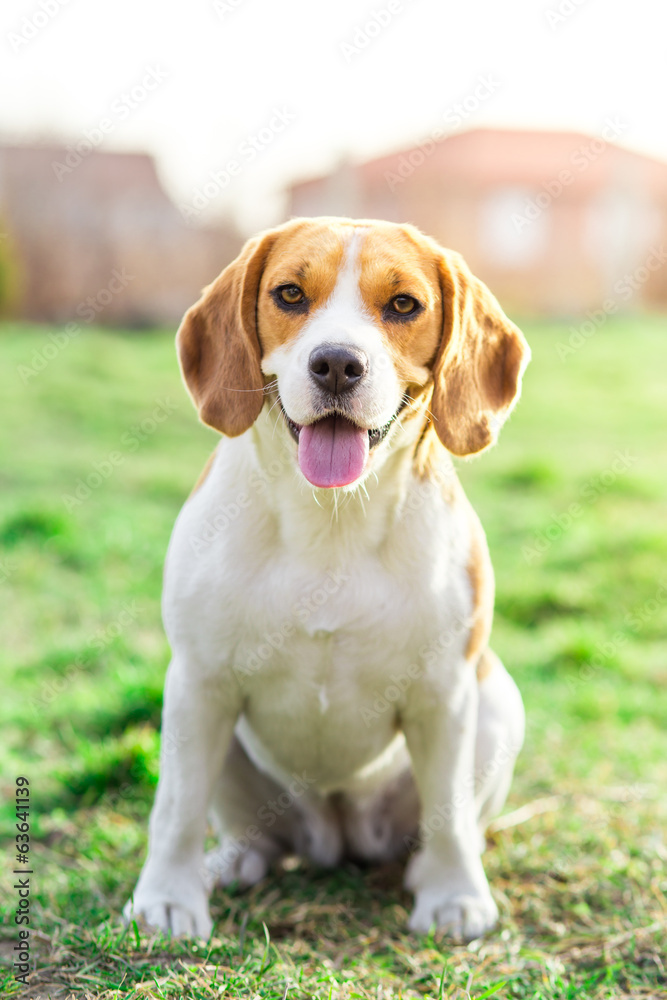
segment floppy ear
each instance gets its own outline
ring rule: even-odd
[[[461,456],[477,453],[494,443],[499,430],[519,396],[523,372],[530,359],[530,350],[521,332],[504,314],[497,301],[484,284],[474,277],[461,257],[452,251],[443,251],[439,261],[443,311],[443,334],[433,367],[434,387],[431,408],[435,429],[441,441],[451,453]]]
[[[264,401],[264,384],[260,367],[261,353],[256,324],[256,305],[260,279],[268,253],[276,238],[276,233],[270,232],[247,242],[240,254],[203,293],[199,301],[185,314],[177,334],[176,343],[183,378],[203,422],[229,436],[236,436],[247,430],[256,420]]]

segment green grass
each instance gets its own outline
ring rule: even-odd
[[[539,801],[529,814],[491,836],[485,863],[501,913],[499,930],[468,948],[405,933],[410,899],[401,887],[401,866],[325,873],[292,864],[248,893],[217,893],[213,898],[214,936],[205,947],[121,929],[117,916],[138,875],[146,844],[146,822],[157,776],[161,690],[168,654],[159,615],[162,563],[172,524],[216,438],[199,424],[180,383],[171,334],[89,332],[59,349],[39,374],[21,379],[48,342],[48,328],[6,326],[1,331],[0,593],[4,612],[0,645],[3,819],[8,836],[5,872],[12,864],[14,778],[26,774],[31,785],[32,951],[38,963],[28,991],[0,971],[2,997],[203,997],[283,998],[498,997],[534,1000],[667,996],[666,754],[664,733],[667,714],[667,581],[665,383],[667,340],[663,321],[616,319],[563,361],[555,348],[569,336],[564,326],[527,324],[533,355],[521,403],[492,453],[460,466],[463,483],[485,525],[497,574],[497,607],[493,642],[523,690],[529,729],[507,810]],[[0,956],[11,963],[16,894],[7,875],[3,895],[5,929]],[[70,499],[101,461],[100,482],[80,504]]]

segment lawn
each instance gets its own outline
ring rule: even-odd
[[[118,914],[134,885],[146,847],[146,823],[157,776],[161,693],[168,652],[158,613],[163,561],[173,521],[214,444],[216,435],[199,425],[179,379],[171,333],[88,331],[72,340],[49,328],[6,326],[0,330],[1,391],[0,590],[3,611],[0,647],[4,875],[2,960],[11,964],[17,939],[13,812],[16,776],[28,777],[30,790],[32,974],[26,990],[3,965],[0,986],[2,997],[76,997],[409,998],[566,998],[667,997],[666,745],[667,693],[667,431],[667,338],[664,320],[617,318],[568,353],[568,325],[525,324],[534,359],[526,375],[523,399],[492,453],[459,466],[464,484],[485,525],[498,579],[494,645],[516,678],[526,701],[529,731],[503,821],[490,836],[485,864],[502,915],[498,930],[467,948],[405,933],[410,898],[401,888],[401,866],[319,872],[293,862],[250,892],[216,893],[211,907],[217,928],[206,947],[121,929]]]

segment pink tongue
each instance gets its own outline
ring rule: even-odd
[[[361,476],[365,467],[369,450],[369,435],[366,429],[360,428],[342,416],[336,415],[324,418],[312,424],[303,426],[299,432],[298,459],[302,473],[311,484],[318,487],[338,487],[350,484]]]

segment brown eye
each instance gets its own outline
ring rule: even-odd
[[[282,302],[288,305],[295,305],[301,303],[304,299],[304,294],[298,286],[290,284],[292,285],[285,285],[278,289],[278,296]]]
[[[418,308],[418,304],[415,299],[410,296],[404,295],[399,295],[390,301],[390,308],[392,311],[401,315],[408,315],[414,312]]]

